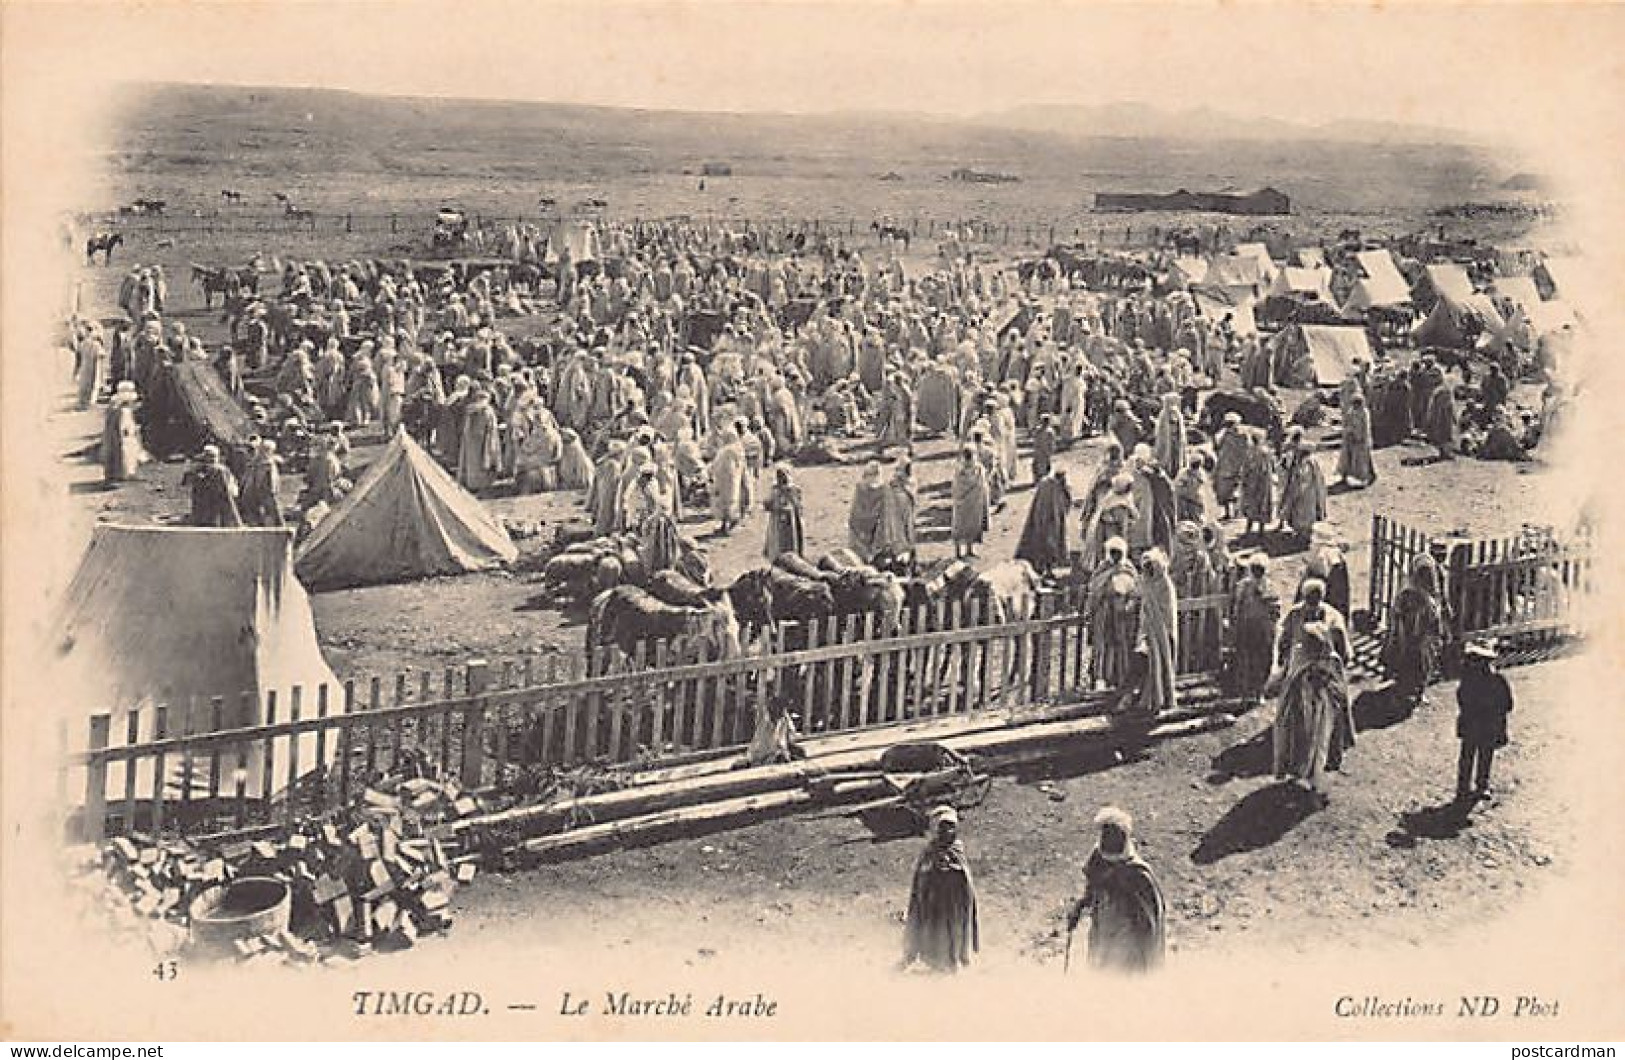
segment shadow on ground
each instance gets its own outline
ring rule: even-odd
[[[1190,857],[1198,865],[1210,865],[1230,856],[1264,848],[1277,842],[1292,829],[1319,809],[1321,805],[1316,795],[1294,784],[1280,783],[1260,788],[1241,799],[1203,838]]]
[[[1473,803],[1464,801],[1453,800],[1437,805],[1400,814],[1399,828],[1389,832],[1384,839],[1391,848],[1407,849],[1415,847],[1419,840],[1447,840],[1457,838],[1463,830],[1472,827],[1471,811]]]
[[[1357,696],[1352,706],[1356,730],[1360,732],[1387,728],[1408,720],[1415,711],[1416,701],[1400,694],[1392,683],[1382,687],[1365,691]]]
[[[1211,785],[1220,785],[1236,779],[1266,776],[1271,772],[1273,764],[1273,727],[1268,727],[1247,740],[1227,747],[1213,759],[1207,781]]]

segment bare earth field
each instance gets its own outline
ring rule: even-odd
[[[834,136],[824,150],[727,156],[725,146],[764,142],[749,129],[653,135],[659,153],[606,135],[587,156],[564,155],[592,123],[565,115],[551,133],[473,128],[436,140],[433,116],[374,130],[364,106],[303,123],[278,110],[247,120],[258,103],[243,90],[207,107],[193,99],[129,117],[99,211],[141,194],[169,199],[172,218],[133,224],[115,267],[79,270],[84,310],[107,314],[125,263],[162,263],[171,277],[171,316],[213,341],[222,331],[184,281],[187,262],[239,262],[256,250],[283,257],[397,255],[413,232],[294,233],[259,205],[236,220],[215,218],[220,187],[241,188],[256,202],[283,188],[316,210],[419,217],[450,198],[495,217],[532,212],[536,195],[603,195],[620,217],[713,212],[720,217],[974,217],[1017,224],[1106,225],[1080,211],[1088,189],[1278,185],[1304,205],[1283,227],[1321,231],[1352,219],[1389,232],[1414,229],[1431,207],[1480,194],[1487,178],[1469,153],[1415,149],[1294,151],[1268,145],[1198,152],[1124,147],[1043,150],[1032,134],[909,140],[907,158],[876,154],[882,134]],[[1112,802],[1136,813],[1144,852],[1164,880],[1175,950],[1198,953],[1255,942],[1302,950],[1399,942],[1416,945],[1491,917],[1565,867],[1566,813],[1551,784],[1570,747],[1574,706],[1554,695],[1567,663],[1511,671],[1518,702],[1512,747],[1497,759],[1497,798],[1462,824],[1440,810],[1454,783],[1453,685],[1436,686],[1412,718],[1385,716],[1377,698],[1362,707],[1360,740],[1324,809],[1314,811],[1268,781],[1268,705],[1227,729],[1156,746],[1138,761],[1056,763],[1049,772],[1000,779],[963,828],[979,883],[986,966],[1058,962],[1064,902],[1076,893],[1095,809]],[[634,945],[707,959],[732,953],[824,953],[832,936],[855,968],[882,969],[896,958],[915,842],[875,842],[853,821],[792,818],[531,871],[487,876],[461,893],[453,938],[397,958],[402,969],[495,942],[537,953],[612,955]],[[341,679],[579,649],[581,628],[535,603],[537,575],[505,573],[320,594],[313,598],[320,641]],[[1414,446],[1379,451],[1376,486],[1331,497],[1331,519],[1348,543],[1356,607],[1363,606],[1372,511],[1427,530],[1496,534],[1555,517],[1546,468],[1460,460],[1440,467],[1410,464],[1427,450]],[[52,417],[53,437],[84,522],[178,520],[187,511],[179,464],[147,465],[139,482],[103,492],[93,446],[99,419],[63,408]],[[799,469],[811,552],[842,546],[856,465]],[[946,554],[947,447],[941,441],[918,445],[926,557]],[[709,537],[713,522],[694,522],[720,581],[760,562],[765,517],[758,511],[728,538]],[[559,494],[488,501],[504,517],[552,525],[577,513],[575,499]],[[995,521],[982,555],[1000,560],[1012,554],[1030,496],[1025,484]],[[936,178],[959,163],[1028,174],[1022,185],[954,186]],[[734,157],[741,177],[712,181],[704,197],[680,170],[712,156]],[[1098,440],[1058,457],[1081,492],[1100,457]],[[1336,425],[1311,431],[1328,481],[1334,476]],[[1282,557],[1274,571],[1289,594],[1302,557]],[[371,459],[379,439],[362,437],[355,464]],[[301,483],[287,475],[284,501],[291,503]],[[905,176],[900,183],[873,179],[887,169]]]

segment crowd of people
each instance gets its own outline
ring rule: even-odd
[[[1269,345],[1204,309],[1189,292],[1131,284],[1087,291],[1056,271],[989,268],[958,248],[922,270],[887,252],[868,258],[836,237],[791,239],[670,222],[598,226],[591,261],[550,254],[527,229],[503,235],[517,269],[462,270],[373,261],[276,263],[262,284],[228,289],[229,339],[212,351],[164,312],[168,291],[160,268],[132,269],[118,295],[128,320],[112,329],[79,317],[70,322],[81,408],[110,390],[101,455],[109,482],[131,479],[144,456],[142,396],[161,392],[164,366],[195,359],[215,367],[227,391],[252,411],[258,432],[238,448],[206,444],[187,477],[194,522],[208,526],[283,525],[280,468],[294,458],[305,474],[298,515],[338,501],[352,480],[352,434],[408,431],[472,493],[574,490],[595,534],[634,533],[669,546],[681,523],[714,519],[718,535],[732,534],[759,508],[768,514],[761,554],[768,560],[805,548],[804,500],[795,465],[855,461],[864,465],[848,508],[848,545],[864,562],[913,568],[921,561],[923,445],[942,440],[954,455],[943,467],[954,556],[973,560],[1014,490],[1033,492],[1014,554],[1059,589],[1088,623],[1092,680],[1150,715],[1176,706],[1180,599],[1224,596],[1225,679],[1243,699],[1277,698],[1273,771],[1324,798],[1324,777],[1353,745],[1347,564],[1328,520],[1327,475],[1302,424],[1276,432],[1233,411],[1198,429],[1205,396],[1220,387],[1273,391]],[[1438,359],[1422,355],[1408,366],[1356,364],[1334,395],[1342,423],[1334,481],[1351,490],[1376,483],[1374,450],[1422,435],[1444,460],[1464,453],[1520,460],[1566,402],[1555,386],[1540,419],[1525,423],[1511,402],[1512,382],[1498,364],[1455,383]],[[1161,897],[1133,847],[1127,815],[1103,813],[1101,843],[1086,869],[1092,953],[1110,965],[1152,967],[1161,951]],[[973,888],[952,814],[935,817],[909,909],[909,954],[936,965],[962,965],[977,945]],[[1417,695],[1435,671],[1447,626],[1438,570],[1420,561],[1395,606],[1383,657],[1405,694]],[[1305,574],[1286,605],[1271,586],[1270,552],[1307,550]],[[1073,484],[1056,458],[1097,438],[1103,453],[1088,482]],[[1487,784],[1489,754],[1477,722],[1461,775]]]

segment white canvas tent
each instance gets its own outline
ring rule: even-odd
[[[597,261],[602,255],[596,228],[589,221],[562,221],[554,229],[550,236],[546,252],[546,262],[551,263],[558,262],[567,247],[572,262],[578,264],[587,261]]]
[[[1350,373],[1356,357],[1373,364],[1374,354],[1364,327],[1352,326],[1298,324],[1288,327],[1272,339],[1272,361],[1277,385],[1296,388],[1337,385]]]
[[[1289,266],[1278,270],[1268,294],[1275,297],[1313,298],[1329,306],[1336,306],[1330,288],[1331,270],[1327,268],[1304,268]]]
[[[1175,258],[1172,263],[1172,268],[1187,285],[1201,284],[1206,278],[1209,267],[1207,259],[1200,257],[1193,257],[1185,256]]]
[[[1469,295],[1463,298],[1440,298],[1427,318],[1414,330],[1413,338],[1418,347],[1437,347],[1457,349],[1472,349],[1483,336],[1493,342],[1502,340],[1508,325],[1487,295]]]
[[[165,709],[167,735],[229,730],[263,723],[269,692],[286,705],[296,685],[313,711],[321,685],[329,685],[329,713],[344,712],[338,682],[319,648],[309,598],[293,575],[292,530],[276,528],[211,528],[99,525],[68,589],[53,632],[54,652],[46,667],[53,698],[67,708],[70,740],[82,746],[92,714],[111,714],[115,743],[127,742],[129,717],[136,711],[138,740],[154,738],[159,707]],[[263,745],[242,748],[249,792],[258,792],[267,762]],[[293,741],[278,741],[269,764],[279,785],[287,779],[279,763]],[[301,763],[317,765],[314,737],[299,740]],[[152,792],[152,768],[150,759],[138,772],[138,792]],[[109,790],[124,791],[123,766],[109,772]],[[220,719],[215,722],[211,697],[222,697]],[[224,756],[234,770],[237,748]]]
[[[1243,298],[1262,296],[1268,288],[1272,274],[1267,273],[1256,258],[1242,255],[1216,255],[1211,258],[1202,285],[1221,289],[1238,301]]]
[[[312,589],[367,585],[489,569],[514,560],[518,552],[501,524],[404,431],[400,431],[351,490],[316,528],[299,550],[296,567],[299,578]]]
[[[1260,242],[1238,244],[1234,252],[1237,257],[1246,258],[1257,261],[1259,272],[1266,283],[1272,281],[1276,272],[1276,266],[1266,245]]]
[[[1342,307],[1342,315],[1352,319],[1361,318],[1368,309],[1393,307],[1407,305],[1411,300],[1410,286],[1396,267],[1390,253],[1384,250],[1358,252],[1355,256],[1361,275],[1356,281]]]
[[[1436,263],[1427,265],[1412,292],[1412,299],[1422,312],[1431,312],[1437,302],[1442,299],[1460,301],[1470,297],[1475,293],[1473,283],[1464,266],[1457,263]]]
[[[1249,297],[1233,301],[1221,292],[1194,290],[1191,295],[1199,315],[1217,325],[1228,316],[1234,333],[1241,338],[1258,335],[1258,328],[1254,312],[1255,300]]]

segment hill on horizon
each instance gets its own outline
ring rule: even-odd
[[[1282,140],[1263,135],[1273,125],[1197,112],[1152,122],[1145,108],[1124,104],[1094,134],[1077,128],[1078,109],[1065,108],[1072,132],[1045,127],[1057,114],[1040,108],[1004,122],[891,112],[818,114],[704,114],[534,102],[392,97],[316,88],[147,84],[129,86],[117,109],[114,133],[105,155],[110,197],[151,194],[214,209],[221,187],[297,189],[302,204],[420,204],[453,197],[493,210],[521,209],[541,195],[609,192],[615,207],[647,216],[693,208],[774,211],[792,216],[864,216],[888,211],[938,217],[998,214],[1053,218],[1088,210],[1095,192],[1280,188],[1292,197],[1295,212],[1413,214],[1485,193],[1510,171],[1475,144],[1293,139],[1302,129],[1284,122]],[[1020,184],[955,188],[945,177],[956,167],[1015,174]],[[688,182],[706,162],[726,162],[734,173],[700,197]],[[1200,127],[1214,134],[1199,138],[1178,131]],[[889,172],[902,179],[878,183]]]

